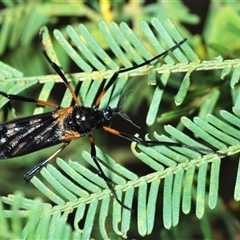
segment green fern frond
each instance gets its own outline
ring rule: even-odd
[[[121,99],[123,88],[131,82],[133,77],[147,76],[149,84],[156,85],[146,120],[148,125],[168,119],[175,119],[183,115],[177,129],[170,125],[165,126],[165,134],[157,130],[153,134],[155,139],[159,141],[178,141],[188,145],[206,148],[205,144],[229,155],[240,151],[239,144],[240,134],[238,128],[240,122],[239,95],[232,113],[226,110],[220,111],[221,119],[213,114],[219,95],[219,80],[215,84],[215,88],[206,91],[212,83],[204,82],[203,95],[211,101],[196,103],[195,96],[190,94],[191,77],[195,71],[221,70],[220,77],[225,78],[230,75],[229,89],[237,86],[239,79],[239,59],[223,60],[219,58],[208,61],[200,61],[187,42],[164,58],[163,64],[157,61],[149,66],[134,70],[126,74],[122,74],[115,85],[105,95],[100,107],[102,108],[107,105],[116,106]],[[86,240],[91,237],[94,225],[98,222],[100,233],[104,239],[109,238],[106,221],[110,217],[112,223],[111,228],[116,234],[126,238],[131,225],[132,214],[123,208],[110,196],[110,192],[102,178],[97,175],[96,167],[89,153],[83,150],[82,155],[67,162],[59,158],[56,160],[57,168],[50,164],[31,180],[31,183],[51,201],[51,205],[39,201],[26,199],[19,195],[1,198],[3,203],[11,206],[12,210],[5,210],[1,204],[0,215],[0,226],[3,237],[8,237],[9,228],[6,222],[6,218],[10,218],[13,223],[12,237],[36,238],[43,237],[50,239],[78,237]],[[116,162],[97,147],[97,156],[106,176],[110,178],[115,185],[117,195],[127,206],[132,207],[136,195],[138,232],[141,236],[150,235],[153,229],[155,218],[158,214],[158,197],[163,200],[163,226],[168,229],[179,224],[181,211],[186,214],[190,212],[195,201],[195,215],[202,220],[206,208],[216,208],[218,199],[220,156],[213,154],[203,154],[187,149],[175,147],[157,146],[146,147],[132,143],[131,147],[134,155],[151,168],[152,172],[141,177]],[[68,26],[65,34],[55,29],[54,36],[66,53],[83,72],[66,74],[67,79],[75,86],[79,81],[83,82],[78,94],[82,103],[87,106],[91,106],[102,85],[107,83],[114,72],[123,67],[130,67],[135,64],[139,64],[181,41],[182,37],[169,19],[162,24],[158,19],[154,18],[150,24],[142,20],[139,25],[145,36],[145,40],[140,40],[125,23],[118,25],[114,22],[109,26],[103,21],[99,21],[99,29],[111,52],[105,50],[91,34],[85,26],[81,25],[76,29],[72,26]],[[22,77],[17,75],[10,77],[6,75],[6,79],[0,82],[2,91],[13,94],[17,94],[35,84],[43,84],[38,98],[47,101],[56,83],[61,81],[59,76]],[[175,109],[158,118],[163,98],[164,86],[172,82],[175,73],[180,73],[180,84],[176,86],[177,91],[170,103],[183,104],[188,96],[192,101],[194,106],[184,110],[200,109],[199,115],[192,120]],[[47,30],[44,28],[43,42],[49,55],[59,66],[61,65],[54,50]],[[61,100],[61,106],[69,106],[72,102],[70,93],[66,90]],[[66,219],[72,211],[74,231],[70,229]],[[235,188],[235,198],[239,201],[239,172]],[[182,132],[182,128],[193,132],[190,136]],[[0,102],[1,107],[6,104],[7,100],[1,97]],[[23,227],[20,217],[25,218],[28,223]],[[43,112],[44,108],[37,107],[34,113]],[[78,224],[85,218],[84,227]],[[159,44],[158,35],[162,36]],[[162,188],[163,197],[159,194]],[[201,144],[197,138],[203,139]],[[89,170],[90,165],[94,170]]]
[[[49,204],[45,203],[38,199],[30,200],[25,198],[18,192],[13,195],[15,196],[3,197],[0,202],[1,222],[1,230],[0,237],[3,239],[54,239],[60,239],[64,237],[66,239],[71,239],[75,237],[80,240],[81,236],[81,233],[72,230],[69,224],[67,224],[67,221],[69,213],[68,211],[63,212],[62,214],[58,211],[54,211],[53,207]],[[4,210],[3,203],[6,204],[11,205],[11,210]],[[9,228],[8,222],[6,221],[7,217],[11,219],[10,224],[13,227]],[[22,221],[22,219],[26,219],[26,221]]]

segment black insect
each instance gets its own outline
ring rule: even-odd
[[[177,48],[187,40],[184,39],[176,45],[155,57],[138,65],[116,71],[110,79],[108,83],[96,99],[95,104],[91,107],[82,106],[70,84],[57,64],[52,61],[47,54],[42,41],[42,32],[40,32],[41,45],[43,53],[48,61],[56,72],[61,78],[72,95],[75,105],[69,107],[63,108],[57,104],[40,100],[35,100],[27,97],[4,93],[0,91],[0,94],[11,100],[27,102],[33,102],[42,105],[49,106],[55,108],[52,112],[48,112],[27,117],[15,119],[0,125],[0,159],[6,159],[27,154],[58,144],[62,143],[62,146],[47,159],[34,167],[24,175],[24,179],[29,180],[47,164],[59,154],[71,141],[84,136],[88,136],[91,146],[91,156],[97,167],[100,175],[105,181],[113,196],[121,206],[129,210],[132,210],[123,204],[118,198],[116,194],[113,186],[110,180],[103,171],[97,159],[94,139],[91,132],[93,128],[102,129],[108,132],[139,144],[148,145],[155,144],[169,146],[175,146],[187,148],[202,152],[210,152],[215,153],[213,150],[190,146],[179,143],[151,141],[147,141],[134,135],[119,131],[110,127],[106,124],[118,115],[125,120],[130,122],[134,125],[127,114],[120,112],[121,103],[116,109],[109,106],[102,110],[98,108],[104,94],[115,82],[120,74],[144,66],[157,59],[166,55],[171,51]]]

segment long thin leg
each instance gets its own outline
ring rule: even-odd
[[[77,105],[81,105],[80,102],[77,97],[72,87],[66,78],[59,66],[51,60],[47,54],[47,53],[42,41],[43,37],[43,32],[42,30],[39,34],[40,41],[40,45],[43,53],[47,60],[50,64],[52,67],[61,78],[66,86],[69,90],[71,93],[74,100]]]
[[[135,136],[134,135],[122,132],[119,131],[111,128],[110,127],[102,126],[102,129],[117,136],[122,137],[132,142],[135,142],[144,145],[148,146],[149,145],[161,145],[169,147],[181,147],[193,150],[198,152],[205,153],[212,153],[220,155],[222,155],[221,153],[215,152],[215,151],[211,149],[198,147],[180,143],[174,142],[167,142],[151,141],[147,141]]]
[[[23,96],[16,95],[12,94],[7,94],[1,91],[0,90],[0,94],[9,99],[9,100],[13,100],[25,102],[33,102],[38,104],[52,107],[57,108],[58,108],[60,107],[56,104],[51,102],[41,101],[43,100],[38,100],[30,98]]]
[[[98,97],[94,105],[97,106],[99,105],[102,98],[105,93],[112,85],[117,79],[119,75],[119,74],[133,70],[141,67],[147,65],[153,61],[161,57],[163,57],[169,53],[171,51],[175,50],[177,48],[187,40],[185,37],[183,40],[167,50],[156,56],[151,59],[147,60],[141,64],[137,65],[127,68],[121,69],[115,72],[112,76],[105,88],[102,91]]]
[[[24,176],[24,178],[27,182],[28,181],[37,173],[47,164],[53,159],[61,152],[63,151],[63,149],[71,142],[65,142],[62,146],[47,159],[44,161],[40,163],[27,172]]]
[[[132,212],[133,212],[133,210],[124,204],[117,196],[113,186],[110,179],[106,176],[99,163],[97,159],[96,152],[96,150],[93,137],[91,136],[93,135],[88,135],[91,146],[91,156],[98,169],[99,173],[99,174],[103,179],[106,183],[112,195],[119,204],[124,208]]]

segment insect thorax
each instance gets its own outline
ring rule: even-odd
[[[105,110],[101,111],[95,107],[89,108],[91,107],[86,107],[77,105],[75,106],[74,107],[73,112],[66,118],[65,123],[66,128],[77,132],[81,134],[82,136],[88,134],[93,128],[97,128],[101,126],[107,119],[105,117]]]

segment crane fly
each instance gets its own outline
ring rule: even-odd
[[[149,64],[156,59],[166,56],[169,52],[174,50],[182,45],[188,39],[184,39],[172,47],[151,59],[146,61],[141,64],[118,70],[112,75],[109,81],[97,97],[93,107],[86,107],[81,104],[75,93],[75,92],[58,65],[50,59],[43,44],[42,39],[43,30],[39,33],[42,51],[44,55],[49,63],[62,80],[72,95],[75,105],[64,108],[54,103],[40,100],[36,100],[28,97],[10,94],[0,91],[0,94],[10,100],[35,103],[41,105],[53,107],[53,111],[16,119],[0,124],[0,159],[7,159],[31,153],[54,145],[63,144],[49,157],[35,166],[24,175],[24,179],[28,181],[48,163],[63,151],[69,145],[71,141],[82,137],[87,136],[89,140],[91,148],[91,156],[98,169],[100,175],[106,183],[112,195],[121,206],[131,211],[133,210],[125,205],[117,196],[112,183],[110,179],[106,176],[99,163],[96,154],[96,150],[93,136],[91,132],[95,128],[100,129],[133,142],[145,145],[158,145],[183,147],[197,151],[215,153],[213,150],[182,144],[183,143],[171,142],[147,141],[139,137],[112,128],[107,125],[112,119],[118,116],[131,123],[136,126],[126,113],[121,112],[122,100],[116,108],[112,108],[109,106],[102,110],[99,109],[99,105],[105,93],[116,81],[120,74],[136,69]]]

